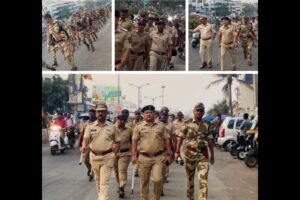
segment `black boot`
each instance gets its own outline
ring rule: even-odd
[[[137,170],[135,171],[135,175],[133,176],[138,177],[139,177],[139,174]]]
[[[57,66],[58,66],[56,59],[52,65],[52,67]]]
[[[162,196],[164,196],[164,192],[162,188],[161,195]]]
[[[184,165],[184,161],[182,160],[180,160],[180,165],[183,166]]]
[[[90,47],[87,43],[86,45],[88,50],[90,50]]]
[[[119,190],[120,191],[119,194],[119,198],[124,198],[125,195],[124,188],[120,187]]]

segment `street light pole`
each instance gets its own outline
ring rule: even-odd
[[[137,106],[138,104],[138,109],[140,109],[140,92],[141,88],[145,86],[150,85],[150,83],[148,83],[138,86],[130,83],[129,85],[132,86],[136,87],[138,90],[138,102]]]
[[[152,100],[152,105],[155,106],[154,103],[156,98],[159,98],[163,96],[152,97],[154,98],[150,97],[144,96],[144,98],[148,98]]]

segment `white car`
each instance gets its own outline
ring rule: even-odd
[[[222,147],[227,151],[229,151],[231,145],[237,142],[237,136],[239,127],[241,124],[243,120],[243,118],[241,117],[226,117],[223,122],[221,126],[219,131],[219,135],[217,140],[217,144]]]

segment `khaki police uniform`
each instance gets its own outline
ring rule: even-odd
[[[90,155],[90,150],[89,145],[86,149],[84,156],[83,154],[83,159],[85,164],[89,171],[91,171],[91,172],[93,176],[93,171],[91,170]],[[83,132],[84,133],[87,128],[87,127],[91,126],[96,122],[92,122],[88,121],[86,122],[85,122],[81,128],[80,132]]]
[[[116,64],[120,63],[123,55],[123,50],[130,48],[131,48],[130,35],[127,30],[123,29],[125,28],[118,27],[115,31],[115,64]]]
[[[205,50],[207,50],[207,57],[208,65],[211,66],[212,64],[212,42],[213,36],[216,32],[214,29],[212,24],[208,23],[206,25],[202,24],[199,25],[198,28],[201,35],[200,47],[199,52],[202,63],[206,62],[205,55]]]
[[[148,194],[149,192],[149,184],[151,171],[152,171],[153,191],[153,200],[160,200],[160,196],[162,188],[163,178],[163,171],[165,163],[165,157],[161,154],[164,150],[164,139],[169,139],[169,135],[164,125],[160,123],[155,123],[151,125],[144,121],[136,126],[134,130],[133,136],[132,140],[140,141],[140,149],[139,147],[140,155],[138,158],[139,166],[140,181],[141,195],[141,200],[149,200]]]
[[[118,27],[119,26],[125,29],[130,32],[134,30],[135,30],[135,26],[134,25],[130,20],[126,18],[125,20],[122,20],[121,17],[118,23]]]
[[[150,33],[150,38],[152,42],[151,44],[150,57],[150,64],[149,69],[150,71],[154,71],[161,70],[161,68],[167,60],[168,56],[168,49],[171,44],[172,46],[172,40],[170,35],[165,32],[161,33],[158,33],[158,31],[154,31]]]
[[[177,143],[181,129],[184,124],[184,123],[183,119],[182,121],[180,121],[177,119],[173,121],[174,126],[175,130],[175,134],[177,139],[176,141],[176,145],[175,148],[177,148]],[[180,153],[182,160],[184,157],[184,153],[183,155],[184,147],[183,149],[184,145],[183,145],[182,145],[180,149]],[[177,152],[177,149],[174,151]],[[183,143],[184,144],[185,141],[183,141]]]
[[[127,180],[127,171],[131,158],[131,141],[133,132],[132,129],[125,126],[125,129],[117,128],[121,139],[120,144],[120,149],[116,156],[114,167],[115,172],[117,181],[119,185],[119,187],[124,188],[126,184]]]
[[[114,165],[115,155],[112,150],[114,144],[120,142],[121,139],[116,128],[109,122],[107,120],[104,124],[100,124],[97,119],[93,125],[87,127],[85,131],[84,137],[91,139],[89,146],[91,150],[90,154],[90,158],[92,169],[94,173],[97,188],[99,197],[98,200],[108,200],[108,191],[109,181]]]
[[[234,38],[237,33],[236,34],[236,30],[232,25],[228,25],[228,27],[226,27],[223,25],[220,27],[219,34],[222,34],[221,41],[221,51],[220,62],[221,70],[224,70],[225,57],[227,53],[229,53],[231,57],[232,61],[232,67],[236,68],[236,49],[229,46],[233,44],[233,42]]]
[[[128,65],[129,70],[135,70],[133,71],[140,70],[143,64],[147,47],[149,44],[149,34],[145,32],[139,34],[137,30],[135,30],[131,32],[131,47],[129,55],[129,67]]]

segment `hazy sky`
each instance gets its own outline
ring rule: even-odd
[[[120,77],[120,86],[122,90],[122,96],[126,94],[126,100],[137,104],[138,92],[137,87],[129,86],[129,82],[136,85],[142,85],[146,83],[150,83],[150,85],[142,87],[141,92],[142,102],[142,106],[152,104],[152,100],[150,99],[144,98],[144,96],[155,97],[162,95],[162,85],[166,86],[164,93],[164,106],[175,109],[180,110],[185,113],[190,113],[196,103],[203,102],[207,110],[216,102],[223,99],[223,94],[221,90],[225,82],[206,90],[205,87],[211,82],[219,78],[215,75],[207,75],[209,74],[201,75],[194,74],[166,75],[126,75],[122,74]],[[104,75],[95,74],[92,75],[93,81],[85,81],[86,86],[90,89],[92,89],[92,85],[113,86],[117,86],[117,75],[112,75],[108,74]],[[155,101],[155,107],[160,110],[162,103],[162,98],[157,98]],[[59,75],[63,78],[66,79],[68,75]],[[45,75],[48,77],[52,75]],[[233,101],[235,98],[233,94]]]

